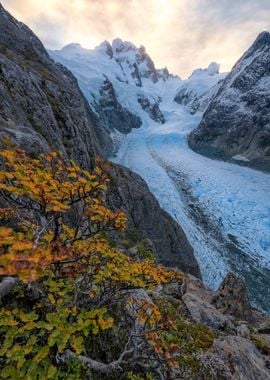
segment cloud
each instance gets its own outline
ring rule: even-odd
[[[194,68],[207,66],[212,60],[221,63],[222,69],[227,71],[247,48],[261,31],[270,29],[270,0],[122,0],[71,0],[64,2],[60,0],[2,0],[3,5],[17,18],[30,26],[43,42],[46,47],[55,49],[71,42],[78,42],[91,49],[105,39],[110,41],[117,37],[131,41],[137,45],[144,44],[158,67],[167,66],[173,72],[187,77]]]

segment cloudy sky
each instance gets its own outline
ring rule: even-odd
[[[93,48],[105,39],[109,41],[117,37],[131,41],[137,45],[144,45],[158,67],[167,66],[170,71],[184,77],[188,76],[194,68],[207,66],[210,61],[220,62],[222,71],[228,71],[238,58],[248,47],[262,30],[270,30],[270,0],[64,0],[2,0],[3,6],[21,21],[25,22],[38,36],[47,48],[58,49],[71,42],[80,42],[84,47]]]

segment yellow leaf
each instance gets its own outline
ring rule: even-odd
[[[3,238],[8,237],[12,235],[13,231],[11,228],[4,227],[0,227],[0,239]]]
[[[33,243],[32,242],[22,241],[18,241],[16,242],[12,245],[12,249],[16,251],[23,251],[32,249],[33,245]]]

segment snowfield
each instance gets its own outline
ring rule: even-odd
[[[194,115],[190,114],[185,107],[173,102],[168,92],[164,97],[160,107],[164,114],[167,121],[163,126],[145,118],[143,126],[138,130],[132,131],[125,139],[114,161],[128,167],[144,178],[164,209],[168,212],[180,223],[192,245],[201,269],[203,279],[211,288],[216,288],[227,272],[232,270],[244,277],[248,285],[253,303],[263,309],[270,310],[269,290],[266,285],[270,279],[270,175],[234,164],[217,161],[201,156],[190,149],[187,144],[187,136],[190,131],[197,126],[202,115],[198,113]]]

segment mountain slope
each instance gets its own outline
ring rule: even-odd
[[[157,70],[152,60],[142,46],[138,48],[131,43],[120,39],[116,39],[111,43],[105,41],[93,50],[86,49],[77,44],[70,44],[57,51],[49,51],[50,56],[56,61],[68,67],[77,78],[80,86],[92,109],[98,116],[115,145],[107,150],[107,154],[112,155],[117,149],[117,140],[121,141],[125,135],[135,128],[139,128],[145,121],[150,119],[161,124],[165,122],[165,118],[159,107],[163,91],[172,86],[177,88],[181,82],[180,78],[170,75],[166,68]]]
[[[0,5],[0,140],[7,136],[18,145],[35,155],[50,149],[59,150],[67,157],[73,159],[83,167],[90,168],[97,154],[105,155],[103,147],[108,139],[108,134],[102,123],[89,107],[88,103],[82,94],[75,78],[66,68],[59,64],[55,64],[49,57],[41,43],[28,27],[18,22]],[[124,209],[128,214],[130,228],[138,229],[147,237],[153,240],[157,256],[160,261],[174,265],[195,275],[200,276],[197,263],[193,255],[193,251],[182,230],[178,225],[167,213],[163,211],[143,180],[125,168],[115,165],[113,171],[112,187],[108,203]]]
[[[18,22],[0,6],[0,64],[1,78],[0,82],[1,96],[1,111],[0,115],[1,135],[7,134],[14,139],[23,147],[35,151],[47,150],[48,146],[61,151],[76,160],[81,164],[89,166],[93,160],[94,155],[101,152],[100,144],[98,140],[102,140],[103,131],[95,128],[95,119],[82,94],[73,75],[65,68],[52,62],[41,43],[28,27]]]
[[[198,128],[190,134],[189,145],[198,152],[207,155],[219,158],[228,159],[233,158],[256,168],[270,170],[270,73],[270,34],[267,32],[262,32],[257,38],[253,44],[234,66],[232,70],[225,79],[217,93],[211,101]]]
[[[208,105],[210,101],[216,94],[218,90],[222,83],[222,81],[226,74],[219,72],[219,65],[213,61],[206,69],[198,69],[194,70],[190,77],[182,82],[180,86],[174,99],[174,101],[189,108],[192,114],[198,111],[204,111]]]

